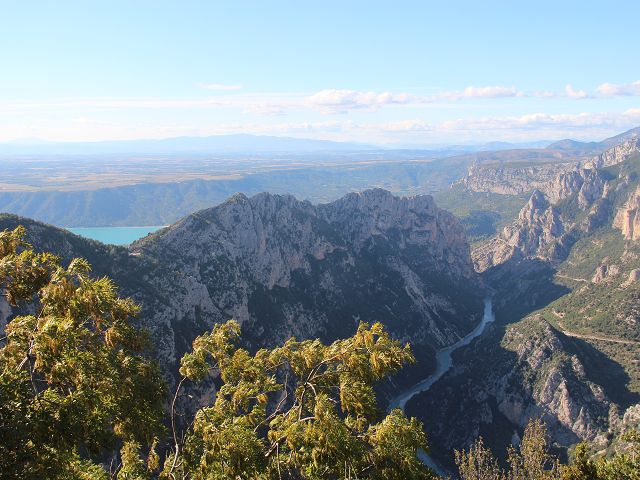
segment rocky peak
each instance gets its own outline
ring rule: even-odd
[[[595,169],[579,168],[558,174],[557,177],[544,188],[544,192],[552,203],[557,203],[568,198],[577,193],[579,206],[584,209],[591,205],[597,200],[603,197],[605,193],[607,183],[601,172]]]
[[[554,179],[538,189],[534,190],[529,200],[520,211],[517,220],[505,227],[499,236],[479,247],[472,253],[475,267],[480,271],[505,262],[513,258],[535,258],[547,261],[559,260],[566,251],[569,244],[569,233],[573,230],[588,232],[610,220],[606,199],[610,192],[609,183],[601,171],[594,168],[577,168],[558,174]],[[575,201],[578,208],[588,212],[581,223],[572,223],[572,218],[562,218],[556,205],[564,201]],[[620,213],[620,225],[632,225],[638,208],[631,201],[625,213]],[[626,226],[626,232],[631,228]]]
[[[411,246],[423,247],[428,246],[432,255],[449,267],[454,267],[452,273],[464,276],[472,275],[472,267],[470,262],[461,269],[456,267],[461,263],[465,264],[470,256],[463,229],[453,215],[438,208],[431,196],[397,197],[382,189],[375,189],[357,193],[352,193],[334,202],[318,206],[318,215],[340,232],[344,239],[357,249],[361,248],[373,238],[378,237],[388,240],[393,238],[402,249]]]
[[[462,228],[451,214],[439,209],[430,196],[396,197],[383,190],[375,189],[349,195],[328,204],[315,205],[288,195],[261,194],[251,197],[237,194],[221,205],[198,212],[132,246],[131,252],[149,272],[143,280],[152,284],[151,290],[166,294],[135,298],[144,306],[145,323],[160,329],[158,335],[166,337],[165,331],[199,332],[216,322],[234,318],[242,323],[248,342],[254,345],[275,344],[289,337],[333,339],[351,334],[359,318],[369,321],[383,321],[397,337],[424,345],[439,346],[451,343],[468,330],[482,310],[482,294]],[[173,350],[167,356],[178,358],[179,351]],[[458,298],[461,291],[467,292],[463,301]]]
[[[522,221],[526,221],[531,222],[539,216],[540,212],[546,211],[549,207],[549,203],[544,195],[541,191],[536,189],[533,192],[527,203],[525,205],[521,210],[519,214],[519,219]]]
[[[592,283],[599,283],[610,280],[616,276],[620,273],[620,267],[614,264],[610,265],[606,264],[600,264],[596,269],[591,279]]]
[[[473,259],[477,271],[481,272],[491,267],[505,262],[513,258],[537,258],[545,260],[555,260],[562,249],[562,239],[566,232],[565,226],[556,207],[550,203],[542,192],[535,190],[528,201],[521,210],[517,220],[504,228],[500,235],[474,250]]]

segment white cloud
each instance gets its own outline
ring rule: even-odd
[[[161,109],[184,108],[202,108],[219,107],[224,105],[220,100],[210,98],[188,99],[135,98],[97,98],[95,99],[81,99],[59,100],[47,102],[29,103],[17,103],[0,105],[0,110],[100,110],[123,109]]]
[[[381,126],[382,129],[391,132],[426,132],[434,130],[434,126],[426,122],[418,120],[403,120],[405,121],[390,122]]]
[[[534,132],[542,137],[546,132],[555,134],[555,130],[580,132],[591,129],[615,128],[625,129],[640,121],[640,109],[631,109],[621,113],[594,113],[560,114],[533,113],[520,116],[492,117],[487,117],[472,119],[460,119],[444,122],[439,127],[445,130],[456,131],[494,132],[501,130],[512,131],[515,135],[524,130]]]
[[[570,83],[565,87],[565,91],[566,95],[570,98],[577,99],[585,99],[589,97],[589,95],[586,91],[582,90],[575,90]]]
[[[245,113],[261,115],[268,116],[281,116],[286,115],[285,109],[285,105],[281,104],[273,103],[255,103],[248,105],[244,112]]]
[[[206,84],[200,83],[199,87],[207,90],[224,91],[235,91],[243,89],[243,85],[234,85],[214,83]]]
[[[406,104],[418,99],[408,93],[398,93],[384,92],[380,93],[372,92],[361,92],[353,90],[341,89],[328,89],[317,92],[306,99],[305,104],[310,107],[316,109],[325,114],[334,113],[346,113],[351,110],[373,110],[387,105],[402,104]]]
[[[446,99],[455,100],[481,98],[479,99],[522,97],[526,95],[522,92],[518,91],[515,87],[493,86],[478,87],[470,86],[461,91],[443,92],[431,98],[435,99]]]
[[[164,138],[183,135],[210,135],[234,133],[247,133],[374,143],[433,144],[487,141],[493,140],[516,141],[569,138],[589,140],[605,138],[640,124],[640,108],[632,108],[622,112],[562,114],[532,113],[519,116],[491,116],[472,118],[467,117],[431,123],[426,119],[417,118],[388,122],[359,123],[351,121],[308,121],[275,123],[266,122],[202,123],[175,123],[171,120],[158,120],[155,116],[144,121],[130,122],[76,116],[64,121],[43,116],[29,123],[0,119],[0,141],[28,137],[35,137],[54,140],[95,140],[153,138]]]
[[[402,92],[398,93],[386,92],[366,92],[344,89],[328,89],[317,92],[306,99],[305,105],[319,111],[324,114],[341,113],[347,113],[352,110],[375,110],[384,106],[397,105],[415,105],[447,101],[457,101],[465,99],[493,99],[519,97],[523,97],[527,95],[513,87],[494,86],[478,87],[470,86],[460,91],[447,91],[425,97]]]
[[[616,96],[640,96],[640,80],[625,84],[618,84],[606,83],[602,84],[597,87],[597,92],[602,95],[607,97]]]

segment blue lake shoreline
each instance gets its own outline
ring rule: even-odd
[[[121,227],[66,227],[65,229],[77,235],[107,244],[118,245],[128,245],[141,238],[166,226],[123,226]]]

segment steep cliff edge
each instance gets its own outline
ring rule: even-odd
[[[629,198],[624,205],[619,208],[616,214],[613,225],[616,228],[620,229],[625,239],[634,240],[640,240],[640,185]]]
[[[486,165],[475,164],[468,169],[467,175],[455,184],[460,186],[469,191],[484,193],[493,193],[505,195],[518,195],[531,192],[536,189],[544,191],[549,183],[555,179],[559,173],[573,170],[578,166],[576,162],[522,166],[515,164],[507,166],[490,164]]]
[[[609,147],[600,154],[582,159],[577,157],[571,161],[565,161],[540,165],[522,165],[515,163],[505,165],[492,163],[486,164],[475,164],[468,169],[467,175],[453,185],[460,186],[469,191],[500,194],[505,195],[518,195],[539,190],[553,203],[557,203],[581,187],[585,183],[589,185],[593,183],[589,176],[602,169],[620,164],[640,153],[640,139],[639,134],[635,134],[619,144]],[[583,192],[588,196],[589,192]]]

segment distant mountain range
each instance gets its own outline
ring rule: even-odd
[[[198,137],[181,137],[162,139],[157,139],[87,142],[47,142],[32,140],[0,143],[0,155],[25,155],[120,154],[195,154],[218,153],[262,153],[295,152],[352,151],[380,149],[370,145],[322,140],[241,134]]]
[[[343,152],[385,150],[426,150],[439,153],[442,157],[475,152],[544,148],[578,155],[595,154],[620,143],[629,138],[640,134],[640,126],[624,133],[599,142],[584,142],[568,139],[557,141],[542,140],[516,143],[497,141],[476,144],[438,145],[423,143],[411,145],[381,145],[300,138],[243,134],[221,135],[197,137],[189,136],[161,139],[124,140],[91,142],[51,142],[38,139],[29,139],[0,143],[0,155],[76,155],[153,154],[264,153],[318,152]]]
[[[582,155],[586,155],[597,154],[616,145],[618,145],[631,138],[640,136],[640,127],[636,127],[618,135],[611,137],[599,142],[583,142],[567,139],[555,142],[547,146],[547,149]]]

